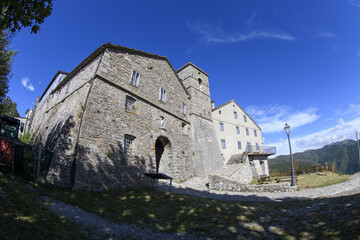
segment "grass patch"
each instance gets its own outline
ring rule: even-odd
[[[40,194],[48,196],[76,206],[119,224],[134,224],[139,227],[151,228],[156,231],[173,232],[185,232],[217,239],[262,239],[266,238],[285,239],[360,239],[360,219],[360,193],[350,196],[325,199],[281,202],[237,202],[214,200],[153,190],[149,188],[96,192],[72,191],[68,189],[44,185],[40,185],[36,187]],[[82,235],[77,225],[54,214],[38,203],[39,196],[23,184],[0,173],[0,188],[7,193],[5,197],[0,194],[0,227],[2,239],[87,239],[91,237]]]
[[[350,176],[348,175],[335,174],[329,173],[325,174],[327,173],[318,174],[314,173],[314,174],[307,175],[307,174],[297,176],[297,184],[298,190],[302,189],[315,188],[323,187],[343,182],[348,181],[348,180]]]
[[[359,194],[353,196],[314,200],[292,201],[282,203],[276,202],[236,202],[207,199],[184,195],[167,193],[146,188],[133,190],[95,192],[73,191],[56,187],[42,186],[39,189],[41,193],[79,207],[120,224],[134,224],[140,227],[150,228],[156,231],[175,232],[185,232],[217,239],[261,239],[270,237],[276,239],[320,239],[327,238],[334,239],[346,236],[356,239],[360,237],[360,228],[358,228],[360,210],[359,206],[360,198]],[[350,204],[348,208],[344,207],[344,203]]]
[[[0,225],[1,239],[88,239],[92,237],[82,233],[76,224],[58,216],[47,209],[40,204],[38,194],[28,189],[23,183],[4,174],[0,173],[0,188],[2,192],[0,195]]]

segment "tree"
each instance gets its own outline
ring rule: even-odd
[[[22,27],[31,27],[31,33],[35,33],[40,29],[38,24],[43,23],[44,19],[50,15],[52,11],[52,0],[1,0],[0,3],[1,10],[0,15],[0,29],[4,30],[7,29],[11,31],[11,32],[20,31]]]
[[[4,101],[0,104],[0,112],[12,117],[18,117],[20,116],[17,110],[17,103],[12,101],[10,97],[6,97]]]
[[[3,102],[8,92],[9,85],[9,81],[11,77],[11,66],[13,59],[16,54],[16,51],[12,51],[9,45],[10,43],[11,34],[7,34],[6,31],[0,31],[0,105]]]

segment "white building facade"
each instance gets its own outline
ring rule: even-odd
[[[232,160],[230,159],[243,158],[247,158],[251,167],[253,177],[258,177],[262,175],[268,175],[269,171],[267,159],[269,155],[275,154],[275,148],[268,147],[264,147],[262,139],[261,128],[256,123],[234,100],[230,100],[230,101],[217,107],[212,109],[212,118],[217,137],[218,143],[220,147],[224,162],[224,164],[231,164]]]

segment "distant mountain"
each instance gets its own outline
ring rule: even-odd
[[[350,139],[348,139],[340,142],[331,143],[327,145],[320,149],[312,150],[307,150],[303,152],[294,154],[294,158],[298,163],[300,168],[306,168],[310,166],[326,164],[335,163],[335,172],[343,174],[352,174],[360,171],[360,164],[359,159],[357,142]],[[269,167],[277,171],[284,171],[289,170],[290,166],[290,159],[289,155],[281,155],[269,160]]]

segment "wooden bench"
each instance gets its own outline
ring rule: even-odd
[[[154,190],[155,179],[166,179],[170,180],[169,191],[170,193],[171,191],[172,180],[173,178],[163,173],[154,173],[146,172],[148,173],[144,173],[144,175],[150,178],[151,178],[152,183],[152,187]]]
[[[267,183],[272,181],[271,180],[270,176],[266,175],[259,175],[259,178],[258,183],[261,184]]]

